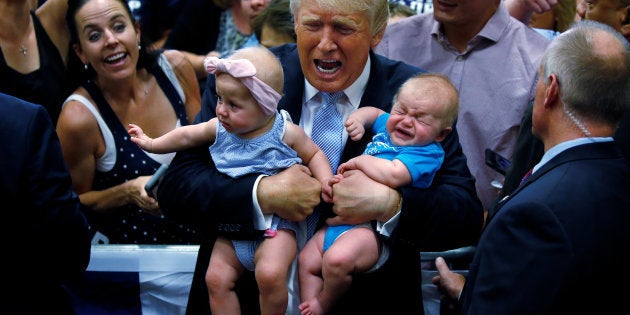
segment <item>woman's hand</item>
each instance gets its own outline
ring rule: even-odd
[[[157,200],[149,196],[144,188],[146,184],[152,176],[141,176],[127,182],[126,183],[125,188],[127,193],[127,197],[130,203],[132,203],[138,206],[145,212],[157,216],[161,215],[161,213]]]

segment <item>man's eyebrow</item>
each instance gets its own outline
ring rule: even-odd
[[[354,20],[343,16],[336,16],[332,18],[334,24],[337,25],[350,26],[348,27],[356,28],[358,27],[358,23]]]

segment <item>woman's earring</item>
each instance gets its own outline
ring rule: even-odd
[[[88,63],[84,64],[84,70],[87,71],[88,69],[88,64],[86,64]]]
[[[141,45],[139,42],[138,47],[139,52],[141,49]]]

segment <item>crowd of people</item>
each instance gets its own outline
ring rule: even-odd
[[[476,249],[466,278],[450,270],[448,261],[440,257],[434,262],[439,273],[433,280],[446,313],[506,313],[539,314],[605,312],[623,307],[623,291],[595,290],[630,280],[623,272],[623,259],[630,254],[630,233],[623,228],[630,223],[630,143],[630,0],[459,0],[447,3],[374,0],[193,0],[168,2],[179,16],[158,27],[142,21],[125,0],[0,0],[0,99],[0,142],[4,169],[0,182],[7,205],[22,204],[21,209],[6,209],[10,216],[1,233],[13,241],[10,284],[16,289],[0,300],[0,309],[31,314],[74,314],[67,290],[82,277],[89,261],[90,244],[191,244],[200,245],[186,313],[301,314],[390,313],[394,300],[399,314],[424,314],[420,254],[473,245]],[[507,157],[512,163],[505,176],[485,164],[486,148]],[[29,303],[28,283],[41,283],[49,293],[44,304]],[[41,277],[28,276],[44,257],[52,271]],[[168,167],[155,190],[145,188],[158,169]],[[552,16],[550,37],[541,36],[542,24],[544,16]]]

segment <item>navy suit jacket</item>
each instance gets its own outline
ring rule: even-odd
[[[377,272],[356,277],[351,290],[339,304],[339,313],[361,313],[362,308],[371,313],[391,310],[391,301],[399,301],[405,314],[422,313],[420,285],[419,250],[444,250],[473,244],[478,238],[483,221],[483,212],[475,191],[474,180],[466,165],[466,160],[461,150],[456,130],[442,144],[446,153],[444,164],[435,177],[432,187],[425,190],[410,188],[401,189],[404,201],[398,226],[389,240],[392,251],[391,257],[383,268]],[[234,179],[221,174],[208,164],[213,165],[206,146],[177,153],[158,191],[158,200],[162,209],[168,214],[184,220],[199,220],[212,232],[217,231],[235,237],[250,236],[258,232],[253,229],[251,192],[258,173]],[[371,53],[371,72],[360,106],[376,106],[389,113],[393,97],[400,85],[408,78],[422,71],[418,68]],[[294,122],[300,121],[304,81],[295,44],[288,44],[271,49],[282,63],[284,74],[284,95],[277,108],[288,110]],[[196,121],[205,121],[215,116],[216,99],[214,77],[210,76],[203,96],[202,109]],[[371,136],[366,136],[359,142],[348,141],[344,149],[341,160],[345,161],[362,153]],[[200,252],[197,269],[204,272],[209,254]],[[200,288],[200,294],[205,294],[205,302],[189,301],[189,310],[197,305],[207,308],[207,290]],[[183,209],[176,213],[168,209]]]
[[[617,310],[627,308],[627,289],[618,290],[616,284],[630,284],[630,275],[627,271],[627,258],[630,254],[630,165],[614,142],[584,144],[571,148],[554,157],[533,174],[506,199],[498,204],[494,216],[490,220],[480,239],[470,268],[462,297],[462,314],[616,314]]]
[[[72,314],[72,306],[63,285],[77,279],[87,267],[90,255],[90,239],[87,220],[81,211],[78,197],[72,190],[71,179],[62,155],[61,147],[50,117],[43,107],[0,93],[0,169],[0,194],[2,219],[0,225],[0,237],[3,241],[4,262],[3,285],[5,289],[0,298],[0,309],[7,313],[22,314]]]
[[[532,134],[532,121],[533,103],[531,103],[526,110],[522,119],[512,158],[512,162],[506,174],[502,189],[498,196],[497,201],[510,194],[517,188],[524,174],[539,162],[544,152],[543,142]],[[615,142],[619,147],[626,158],[630,160],[630,110],[626,110],[620,121],[619,126],[614,136]],[[494,215],[494,208],[489,211],[489,216]]]

